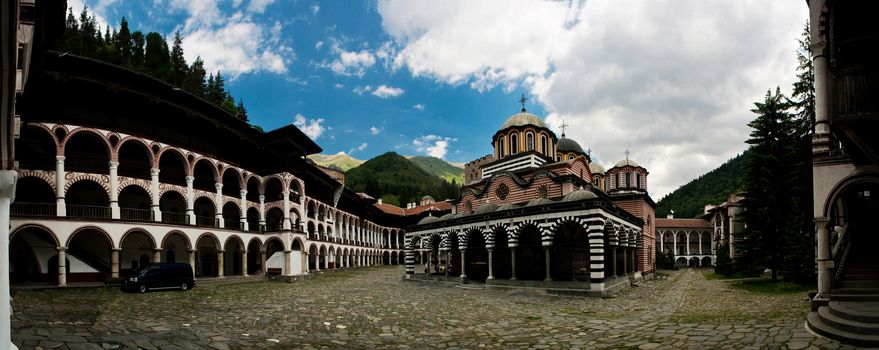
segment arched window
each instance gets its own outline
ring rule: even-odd
[[[545,134],[541,134],[541,151],[543,155],[549,156],[550,154],[548,148],[548,140]]]
[[[613,176],[615,180],[615,184],[614,188],[619,188],[620,186],[620,174],[614,174]]]
[[[560,155],[556,155],[556,161],[561,161],[561,157]]]
[[[641,175],[640,173],[636,173],[636,180],[635,187],[637,188],[641,188]]]
[[[631,187],[631,173],[627,173],[629,172],[625,173],[625,185],[627,188]]]
[[[510,146],[511,150],[510,154],[512,155],[518,153],[518,141],[517,134],[513,132],[510,136]]]
[[[503,158],[505,155],[505,139],[502,135],[498,140],[498,146],[497,144],[498,150],[498,158]]]
[[[532,132],[527,132],[526,135],[526,151],[533,151],[534,149],[534,136]]]

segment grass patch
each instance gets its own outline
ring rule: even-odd
[[[748,276],[738,273],[735,274],[730,276],[725,275],[716,273],[717,272],[709,272],[705,274],[705,276],[707,280],[724,280],[737,279],[750,278],[754,276]]]
[[[813,286],[781,281],[774,282],[766,279],[759,279],[757,280],[751,280],[738,282],[733,284],[734,287],[745,290],[757,293],[770,294],[785,294],[806,292],[815,288]]]

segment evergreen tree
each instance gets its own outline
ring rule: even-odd
[[[152,76],[161,80],[166,80],[168,76],[170,68],[170,57],[167,44],[160,34],[153,32],[149,32],[146,37],[146,43],[144,59],[144,72]]]
[[[127,20],[123,17],[120,24],[120,29],[113,41],[115,43],[117,55],[117,63],[122,66],[127,67],[132,67],[133,55],[133,42],[131,34],[129,30]]]
[[[137,69],[142,69],[144,62],[144,55],[145,37],[141,31],[136,31],[131,34],[132,48],[131,47],[132,53],[131,66]]]
[[[171,84],[177,86],[183,86],[187,76],[189,68],[188,67],[184,57],[182,45],[182,39],[179,32],[175,32],[175,36],[171,52],[170,59],[171,69],[168,81]]]
[[[740,246],[741,256],[737,265],[741,266],[744,273],[755,273],[761,271],[763,267],[769,267],[772,272],[772,279],[777,280],[785,253],[785,237],[791,224],[790,219],[792,186],[790,178],[790,146],[793,140],[793,125],[788,109],[790,105],[777,87],[775,94],[768,90],[763,102],[755,103],[756,108],[752,110],[758,117],[748,124],[752,129],[748,142],[750,151],[748,162],[745,168],[745,179],[744,219],[747,228],[743,232]]]
[[[88,13],[88,7],[84,6],[83,10],[80,15],[80,30],[79,37],[80,41],[78,48],[77,54],[89,57],[95,57],[99,44],[97,38],[101,35],[98,30],[93,16],[90,17]]]
[[[248,121],[247,111],[241,99],[239,99],[238,102],[236,109],[237,111],[237,116],[241,119],[245,121]]]
[[[79,25],[72,11],[72,7],[68,9],[68,12],[65,25],[65,30],[59,42],[59,50],[62,51],[76,54],[80,54],[81,50],[81,42]]]
[[[183,88],[196,96],[203,97],[205,96],[205,83],[206,71],[203,60],[199,57],[197,57],[188,70],[186,78],[183,84]]]
[[[730,276],[734,275],[735,271],[732,260],[729,255],[729,243],[723,243],[717,251],[715,265],[715,273],[721,274],[726,276]]]

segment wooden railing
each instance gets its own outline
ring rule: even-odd
[[[72,205],[68,204],[66,207],[66,216],[71,218],[94,219],[110,219],[111,217],[110,207],[86,205]]]
[[[866,71],[862,70],[857,71],[843,72],[837,72],[834,78],[833,95],[835,107],[835,111],[839,118],[852,117],[875,114],[879,114],[879,98],[875,97],[879,94],[879,71],[871,70]]]
[[[11,207],[11,216],[32,217],[52,217],[57,215],[56,210],[58,206],[54,203],[36,203],[14,202]]]
[[[162,211],[162,222],[166,223],[177,224],[188,224],[188,219],[185,213],[172,212],[166,211]]]
[[[141,209],[127,208],[120,208],[120,218],[123,220],[129,221],[150,222],[155,220],[153,214],[152,210]]]

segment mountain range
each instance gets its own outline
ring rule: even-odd
[[[748,156],[748,150],[729,160],[717,168],[693,180],[667,195],[657,202],[656,218],[664,218],[673,209],[675,217],[684,218],[694,218],[703,215],[705,205],[717,205],[723,203],[730,194],[737,193],[743,189],[742,175]]]
[[[464,172],[463,167],[463,163],[450,163],[436,157],[418,156],[404,156],[403,158],[414,164],[419,168],[429,173],[439,177],[449,182],[454,182],[460,185],[463,183]],[[341,151],[340,153],[332,155],[316,154],[307,157],[312,160],[317,164],[321,166],[341,171],[346,173],[352,169],[359,167],[367,161],[354,158]]]

